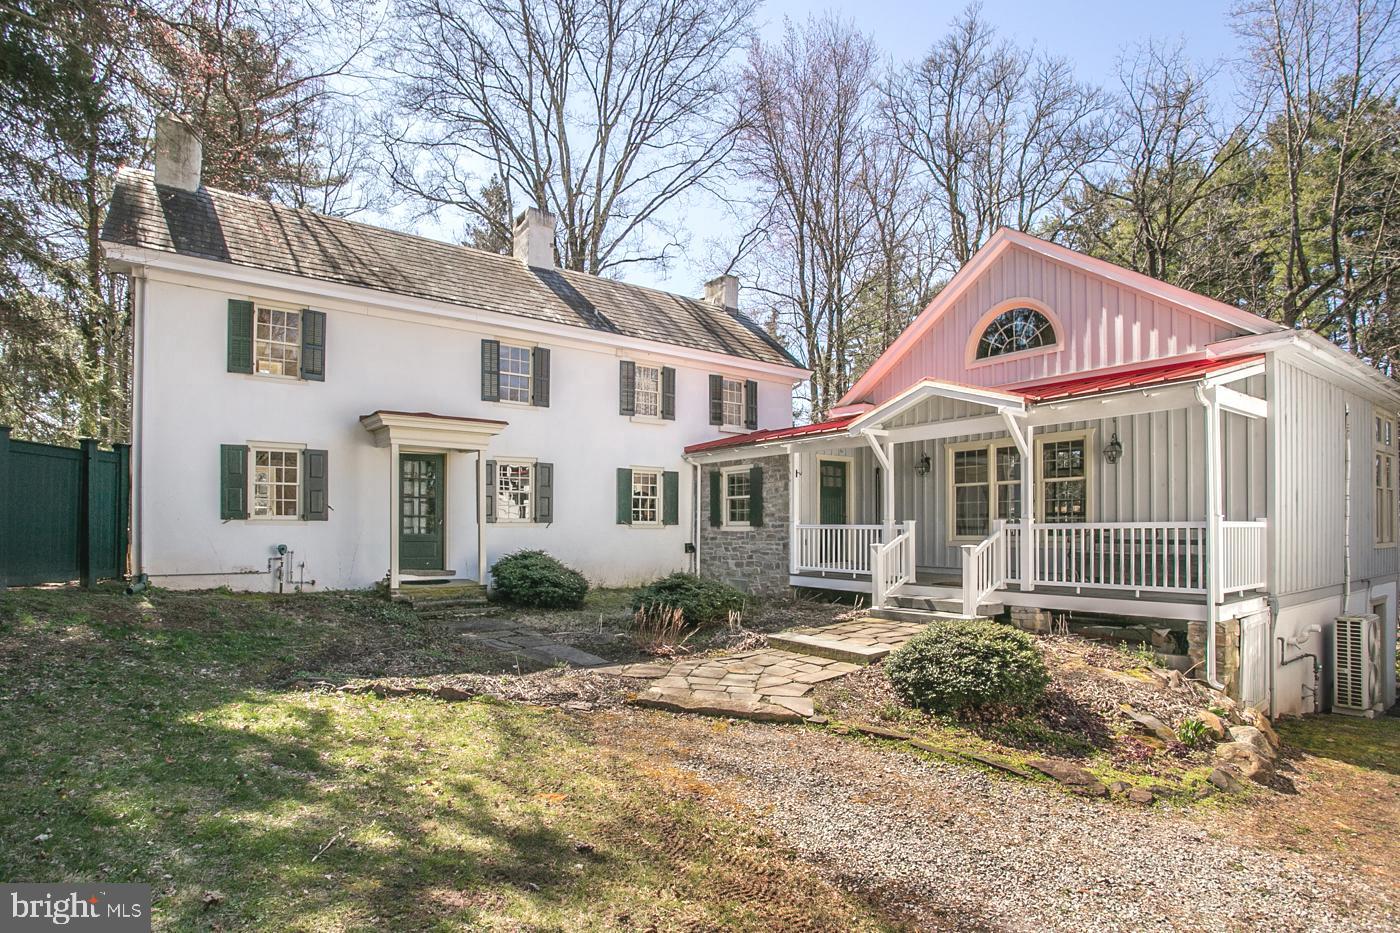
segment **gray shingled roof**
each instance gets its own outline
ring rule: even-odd
[[[585,328],[775,364],[799,365],[783,347],[746,317],[698,300],[572,271],[529,269],[516,259],[275,204],[210,188],[192,192],[155,185],[151,172],[125,169],[119,175],[101,236],[104,241],[213,260],[554,323]]]

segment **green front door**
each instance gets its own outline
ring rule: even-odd
[[[849,523],[848,506],[848,462],[836,460],[820,460],[819,464],[820,478],[820,523],[824,525],[843,525]]]
[[[443,514],[444,454],[408,454],[400,454],[400,500],[399,504],[400,570],[405,572],[443,570],[444,566],[444,527]]]

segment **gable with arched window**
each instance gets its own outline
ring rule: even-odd
[[[990,317],[979,333],[975,333],[970,361],[990,360],[999,357],[1052,348],[1059,343],[1058,328],[1048,311],[1025,302],[1011,302]]]

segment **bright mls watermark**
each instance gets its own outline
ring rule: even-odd
[[[151,888],[148,884],[75,885],[21,883],[17,884],[0,884],[0,930],[4,933],[26,933],[58,929],[110,933],[148,933],[152,929],[150,912]]]

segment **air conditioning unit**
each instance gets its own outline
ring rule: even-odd
[[[1335,621],[1333,634],[1334,684],[1333,712],[1374,718],[1383,711],[1381,658],[1382,654],[1382,631],[1379,617],[1374,614],[1339,616]]]

